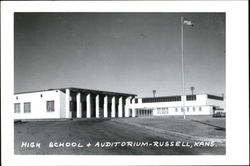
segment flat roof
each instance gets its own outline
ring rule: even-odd
[[[55,88],[42,90],[32,91],[28,91],[24,92],[14,93],[15,95],[19,94],[30,93],[42,92],[47,91],[60,90],[64,92],[67,90],[65,89],[70,89],[70,91],[77,92],[87,93],[96,94],[110,95],[117,96],[126,96],[126,97],[130,96],[134,97],[138,95],[135,94],[125,93],[118,92],[104,91],[99,90],[87,89],[72,87],[68,87],[66,88]]]
[[[151,99],[155,98],[158,99],[172,97],[180,97],[183,95],[172,95],[170,96],[164,96],[150,97],[138,97],[138,99]],[[189,96],[204,95],[208,95],[206,96],[219,99],[223,99],[223,97],[221,96],[215,95],[204,93],[202,94],[195,94],[191,95],[193,94],[187,94],[183,96]]]

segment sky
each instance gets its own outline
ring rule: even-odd
[[[72,87],[128,93],[136,94],[140,97],[149,97],[153,96],[152,90],[156,90],[156,96],[181,95],[182,91],[181,58],[181,25],[180,16],[190,19],[194,25],[193,27],[184,25],[184,60],[185,82],[185,94],[191,94],[190,86],[195,86],[194,93],[198,94],[205,93],[220,95],[225,92],[225,13],[15,13],[14,20],[14,85],[15,93],[37,90],[56,88]]]

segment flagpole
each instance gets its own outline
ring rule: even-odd
[[[182,97],[183,103],[183,109],[182,107],[183,113],[183,119],[186,119],[185,112],[185,82],[184,67],[184,58],[183,43],[183,23],[184,19],[182,15],[181,17],[181,48],[182,64],[182,93],[183,99]]]

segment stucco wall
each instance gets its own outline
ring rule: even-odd
[[[212,99],[207,99],[207,105],[216,106],[220,108],[226,109],[225,108],[225,101]]]
[[[206,105],[206,103],[207,95],[203,94],[199,94],[201,95],[196,95],[196,100],[188,100],[190,101],[185,100],[185,106],[189,106],[202,105]]]
[[[199,94],[201,95],[196,95],[196,100],[186,100],[186,97],[182,96],[182,101],[162,102],[156,102],[146,103],[142,103],[142,98],[139,98],[137,103],[129,105],[130,108],[141,109],[149,109],[149,108],[153,109],[153,114],[154,116],[169,115],[183,115],[183,111],[181,109],[183,106],[183,98],[185,101],[185,114],[188,115],[212,115],[212,106],[210,105],[208,105],[207,99],[207,95],[205,94]],[[209,104],[218,104],[216,103],[212,103],[212,102]]]
[[[59,96],[58,94],[60,103],[60,109],[59,107],[60,111],[60,118],[66,118],[66,96],[64,92],[60,91],[59,92]]]
[[[54,118],[60,118],[60,101],[59,103],[60,96],[59,98],[60,91],[58,90],[51,90],[51,91],[27,93],[19,94],[14,95],[14,103],[20,103],[20,113],[14,113],[14,119],[35,119]],[[50,101],[53,100],[54,102],[54,112],[47,112],[46,103],[46,101]],[[24,113],[24,102],[31,102],[31,112],[29,113]],[[15,111],[13,110],[12,110],[13,112]]]

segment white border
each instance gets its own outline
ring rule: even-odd
[[[167,1],[149,2],[151,1],[137,2],[128,1],[124,2],[118,1],[68,2],[62,1],[58,2],[7,2],[1,2],[1,90],[1,107],[2,117],[1,122],[2,130],[2,164],[5,165],[81,165],[127,165],[131,164],[136,165],[193,165],[197,164],[201,165],[226,164],[249,164],[249,131],[248,76],[248,7],[247,1],[204,1],[200,2],[194,1]],[[226,12],[226,91],[227,115],[226,124],[227,136],[226,155],[220,156],[132,156],[93,156],[52,155],[48,156],[44,155],[13,155],[13,129],[12,112],[13,108],[12,97],[14,90],[13,41],[13,12]]]

